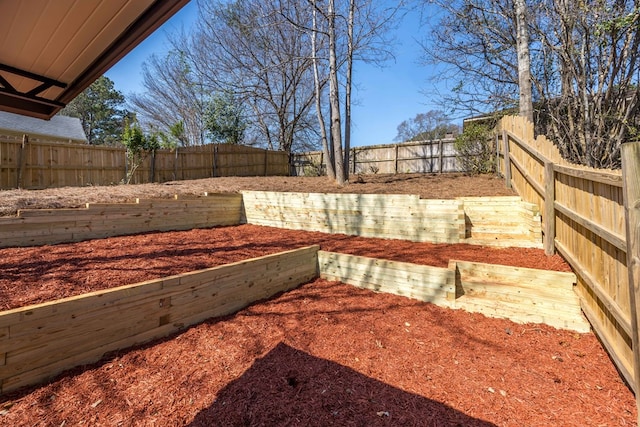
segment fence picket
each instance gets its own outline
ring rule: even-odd
[[[83,145],[79,144],[39,141],[30,141],[26,135],[23,141],[7,138],[0,138],[0,189],[10,189],[18,187],[29,189],[37,189],[66,186],[111,185],[119,183],[126,177],[127,165],[125,149],[121,147]],[[225,144],[194,147],[182,147],[177,150],[158,150],[154,156],[149,156],[138,169],[133,178],[132,183],[164,182],[182,179],[197,179],[218,176],[248,176],[289,175],[289,159],[287,153],[280,151],[271,151],[253,147]]]
[[[496,155],[500,162],[498,169],[525,201],[536,204],[543,215],[545,248],[549,254],[556,249],[572,267],[578,277],[576,289],[581,301],[581,305],[593,328],[625,379],[636,392],[640,395],[640,379],[636,379],[634,372],[640,367],[634,355],[638,353],[631,336],[637,327],[631,319],[636,319],[628,285],[627,252],[622,175],[620,171],[600,170],[572,164],[562,159],[556,146],[543,136],[533,137],[533,124],[520,117],[506,116],[497,124],[496,131],[503,141],[498,146],[501,152]]]

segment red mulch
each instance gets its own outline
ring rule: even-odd
[[[0,397],[0,425],[68,426],[72,425],[309,426],[491,426],[612,426],[635,425],[637,415],[634,398],[593,334],[578,334],[541,325],[518,325],[511,322],[443,308],[393,295],[377,294],[339,283],[317,280],[267,301],[255,304],[229,317],[207,321],[168,339],[111,355],[95,365],[73,370],[49,384]],[[446,267],[450,258],[538,268],[569,270],[560,257],[546,257],[540,249],[496,249],[464,245],[440,245],[352,237],[245,225],[204,230],[139,235],[52,246],[0,249],[0,307],[4,309],[226,263],[315,243],[328,250]]]
[[[441,267],[447,267],[449,260],[454,259],[562,271],[571,271],[560,256],[546,257],[543,251],[535,249],[493,248],[462,244],[445,244],[417,243],[401,240],[376,239],[248,225],[163,233],[151,233],[48,246],[0,249],[0,311],[84,293],[215,266],[319,243],[322,250],[339,252]]]

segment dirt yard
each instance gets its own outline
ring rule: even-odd
[[[410,174],[396,175],[383,174],[355,176],[351,178],[351,184],[341,187],[324,177],[231,177],[169,182],[162,184],[125,185],[97,187],[67,187],[55,189],[35,190],[0,190],[0,216],[16,215],[18,209],[35,208],[47,208],[80,207],[87,203],[109,203],[133,201],[137,198],[168,198],[178,194],[228,193],[244,190],[333,193],[416,194],[424,198],[447,199],[464,196],[516,195],[513,191],[506,188],[503,181],[491,175],[472,177],[456,174],[429,175],[421,174]]]
[[[378,294],[339,283],[317,280],[221,319],[212,319],[167,339],[109,355],[94,365],[74,369],[50,383],[0,397],[0,425],[19,426],[437,426],[634,426],[637,418],[635,400],[594,335],[562,331],[542,325],[521,325],[386,294]],[[217,265],[315,243],[327,250],[441,266],[451,258],[564,271],[569,268],[559,256],[547,257],[539,249],[499,249],[465,245],[419,244],[397,240],[368,239],[246,225],[166,233],[152,233],[43,247],[0,249],[0,311],[84,292]],[[370,177],[371,181],[338,189],[320,178],[266,178],[284,187],[267,187],[261,179],[225,179],[225,185],[209,180],[147,186],[0,192],[1,205],[6,214],[27,206],[77,206],[90,201],[130,200],[136,197],[168,197],[175,193],[237,191],[242,188],[309,191],[405,192],[434,198],[511,194],[495,177]]]

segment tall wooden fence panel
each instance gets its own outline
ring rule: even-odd
[[[28,138],[21,142],[14,139],[2,138],[0,142],[0,189],[20,188],[35,189],[69,186],[102,185],[113,185],[122,182],[131,166],[127,161],[125,149],[121,147],[97,146],[52,142],[29,142]],[[143,163],[136,171],[132,183],[162,182],[223,176],[248,176],[289,175],[290,170],[288,153],[251,147],[225,144],[211,144],[203,146],[182,148],[174,150],[159,150],[152,156],[147,157]]]
[[[542,215],[545,250],[549,253],[558,251],[572,267],[578,277],[576,291],[580,297],[582,308],[593,328],[627,382],[637,391],[639,386],[634,381],[634,364],[632,338],[631,310],[626,257],[626,238],[622,175],[620,171],[600,170],[571,164],[562,159],[554,144],[541,135],[534,139],[532,124],[520,117],[504,117],[497,127],[499,169],[507,181],[525,201],[537,204]]]
[[[454,138],[438,140],[405,142],[397,144],[377,145],[362,147],[355,147],[350,150],[349,163],[349,172],[355,174],[398,173],[432,173],[455,172],[461,171],[457,159],[457,154],[454,148]],[[296,175],[315,175],[324,171],[325,160],[322,151],[295,154],[293,160]]]

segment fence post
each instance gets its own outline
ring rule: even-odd
[[[544,247],[546,255],[553,255],[555,252],[555,190],[555,173],[552,162],[546,161],[544,165],[544,201],[545,205],[544,210]]]
[[[399,144],[396,144],[394,148],[395,148],[394,152],[394,170],[395,174],[398,174],[398,158]]]
[[[624,201],[627,249],[627,262],[630,303],[630,314],[632,330],[632,339],[634,376],[634,385],[638,414],[638,422],[640,426],[640,341],[637,308],[640,304],[640,175],[640,141],[621,145]]]
[[[157,150],[153,149],[151,154],[150,171],[150,182],[153,183],[155,182],[155,171],[156,155],[156,151]]]
[[[442,138],[441,137],[438,141],[439,164],[439,172],[440,174],[443,173],[443,147],[444,147]]]
[[[175,150],[174,163],[173,179],[174,181],[178,180],[177,174],[177,170],[178,164],[177,166],[178,158],[178,152],[179,148],[176,146]]]
[[[268,150],[265,149],[264,152],[264,176],[267,176],[268,160]]]
[[[213,176],[216,177],[219,175],[218,168],[218,145],[216,144],[214,145],[213,154]]]
[[[351,151],[352,165],[352,174],[356,174],[356,150],[357,149],[353,148],[349,151]]]
[[[20,190],[23,186],[23,179],[24,169],[26,165],[26,151],[29,139],[27,134],[23,134],[22,142],[19,153],[18,165],[17,174],[17,186]]]
[[[512,188],[511,181],[511,167],[510,163],[509,140],[507,130],[503,130],[502,133],[504,152],[505,171],[504,172],[505,180],[505,184],[507,188]]]
[[[499,143],[500,135],[497,131],[495,137],[496,158],[496,174],[499,178],[500,174],[500,165],[501,167],[500,160],[500,147]]]

